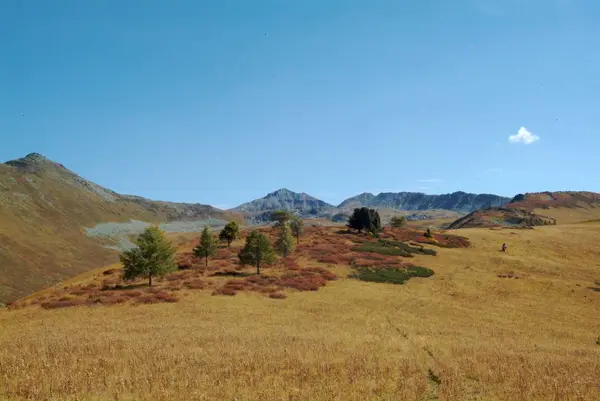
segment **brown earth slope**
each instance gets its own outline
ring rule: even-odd
[[[581,222],[600,218],[600,193],[580,191],[561,191],[557,192],[545,192],[520,194],[514,197],[512,201],[505,206],[508,208],[518,208],[525,209],[534,213],[551,217],[556,219],[558,224],[565,224]]]
[[[455,221],[447,227],[451,229],[475,227],[501,227],[532,226],[575,223],[593,220],[600,218],[600,194],[592,192],[572,191],[564,191],[560,192],[547,192],[520,194],[514,197],[504,208],[489,208],[476,211]]]
[[[83,179],[63,166],[37,154],[30,154],[24,158],[0,164],[0,302],[6,302],[51,285],[92,268],[116,261],[118,252],[105,246],[117,247],[117,240],[109,235],[90,236],[86,229],[92,229],[99,223],[127,222],[134,218],[139,228],[145,224],[175,221],[217,223],[238,216],[206,205],[157,202],[138,197],[121,195]],[[105,231],[119,229],[105,224]]]
[[[556,220],[552,218],[532,213],[522,209],[512,208],[490,208],[473,212],[455,221],[448,226],[448,229],[487,227],[527,227],[543,225],[552,225],[556,224]]]

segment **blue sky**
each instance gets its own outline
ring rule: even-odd
[[[86,178],[117,191],[163,200],[200,202],[228,208],[283,187],[308,193],[334,203],[361,192],[400,191],[443,193],[459,190],[507,195],[544,190],[600,190],[598,159],[600,146],[600,2],[593,0],[488,0],[356,1],[352,0],[252,1],[152,1],[7,0],[0,3],[0,160],[5,161],[38,151]]]

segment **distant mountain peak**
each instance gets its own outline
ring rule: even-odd
[[[267,197],[285,195],[293,194],[297,194],[297,193],[286,188],[281,188],[279,189],[274,191],[266,195]]]
[[[28,160],[39,160],[43,161],[50,160],[47,158],[39,153],[34,152],[26,155],[23,159]]]
[[[38,171],[48,167],[62,168],[63,169],[65,168],[62,164],[55,162],[47,158],[39,153],[34,152],[28,154],[24,157],[13,160],[8,161],[3,164],[16,168],[21,171],[30,173]]]
[[[303,192],[299,193],[290,190],[286,188],[282,188],[268,194],[262,198],[257,199],[240,205],[230,210],[249,213],[253,215],[267,215],[270,211],[282,209],[294,212],[303,217],[314,216],[320,215],[334,208],[334,206],[309,195]]]

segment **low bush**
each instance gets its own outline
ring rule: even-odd
[[[386,283],[398,284],[402,284],[412,277],[430,277],[435,273],[430,269],[419,266],[411,266],[406,268],[388,267],[374,269],[372,268],[358,268],[356,272],[350,275],[351,278],[355,278],[362,281]]]
[[[203,289],[207,286],[206,285],[204,281],[200,279],[191,279],[183,282],[183,286],[189,289]]]
[[[73,298],[75,299],[63,300],[64,301],[56,300],[43,302],[41,305],[42,308],[47,309],[55,309],[69,307],[85,305],[88,303],[85,299],[77,298]]]
[[[233,296],[237,294],[237,291],[234,290],[229,288],[223,287],[214,291],[212,295],[222,295]]]
[[[351,251],[360,252],[369,252],[378,253],[382,255],[390,256],[394,256],[413,257],[410,253],[405,250],[400,248],[392,247],[385,246],[380,243],[376,242],[365,242],[365,243],[352,247]]]
[[[157,298],[154,294],[146,294],[148,295],[143,295],[139,297],[135,298],[134,303],[136,305],[149,304],[153,304],[161,302],[161,300]]]
[[[403,242],[397,241],[383,240],[378,241],[384,246],[389,247],[394,247],[405,250],[407,253],[416,254],[421,254],[433,256],[437,256],[437,251],[431,249],[425,248],[421,245],[422,246],[412,246]]]
[[[97,303],[99,303],[103,305],[110,305],[121,304],[126,302],[130,299],[128,297],[121,295],[117,295],[113,296],[104,296],[97,299]]]
[[[281,292],[274,292],[269,294],[269,298],[276,299],[283,299],[287,298],[287,295],[285,293]]]

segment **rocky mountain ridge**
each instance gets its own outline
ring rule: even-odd
[[[355,208],[364,206],[379,209],[390,209],[398,211],[419,211],[446,210],[464,214],[483,208],[501,206],[509,202],[511,198],[488,194],[472,194],[459,191],[450,194],[434,195],[408,192],[371,194],[366,192],[347,199],[335,206],[320,200],[305,193],[297,193],[284,188],[268,194],[264,197],[243,204],[230,210],[244,213],[251,222],[260,223],[268,221],[271,211],[281,209],[290,211],[304,218],[331,218],[336,221],[348,215]],[[423,213],[412,213],[415,219],[424,219]]]

